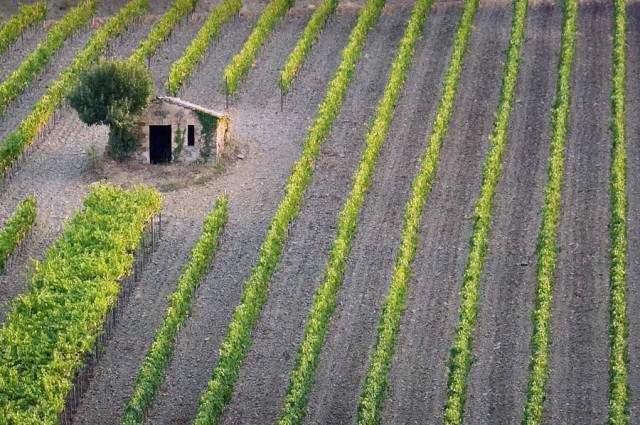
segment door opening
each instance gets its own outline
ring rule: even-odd
[[[171,140],[172,132],[171,125],[149,125],[149,147],[150,163],[154,164],[165,163],[169,163],[171,160]]]
[[[195,129],[194,125],[188,125],[188,146],[195,146]]]

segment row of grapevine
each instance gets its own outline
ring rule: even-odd
[[[292,82],[298,73],[311,49],[314,42],[330,17],[335,13],[338,4],[338,0],[325,0],[316,10],[313,14],[309,22],[281,70],[279,83],[283,94],[287,94],[291,88]]]
[[[244,287],[241,303],[235,309],[225,338],[220,348],[219,360],[213,371],[212,377],[201,397],[199,409],[194,423],[198,425],[214,424],[218,422],[224,408],[231,398],[241,364],[252,341],[251,333],[257,321],[268,294],[269,285],[281,256],[290,225],[297,215],[305,192],[312,180],[314,164],[322,145],[328,136],[335,120],[339,113],[353,77],[356,64],[361,55],[364,43],[370,30],[374,25],[384,4],[384,0],[368,0],[359,15],[357,24],[351,33],[349,41],[342,53],[342,60],[336,73],[329,85],[326,96],[320,106],[319,111],[303,145],[301,156],[294,165],[285,190],[285,195],[278,207],[260,251],[259,259]]]
[[[379,411],[387,386],[387,376],[393,355],[395,343],[401,320],[405,308],[407,287],[411,276],[411,268],[418,242],[418,232],[424,207],[436,176],[439,154],[447,132],[454,106],[458,84],[479,0],[466,0],[457,28],[451,60],[443,84],[443,89],[428,146],[422,157],[419,174],[413,180],[411,197],[405,207],[404,220],[400,245],[388,295],[384,302],[378,327],[377,339],[370,365],[360,399],[358,410],[358,422],[363,424],[380,423]]]
[[[519,72],[521,49],[525,36],[527,8],[527,0],[514,0],[511,34],[504,67],[499,102],[490,140],[490,146],[483,168],[482,179],[479,196],[476,202],[473,216],[474,224],[469,244],[470,249],[464,274],[461,292],[462,300],[459,313],[460,320],[456,329],[455,341],[450,351],[448,367],[448,395],[444,410],[444,424],[461,424],[463,420],[468,377],[472,362],[473,335],[478,311],[480,278],[482,277],[491,227],[493,200],[502,169],[502,160],[507,142],[507,135],[509,120],[515,96],[517,79]]]
[[[65,94],[76,84],[80,74],[89,69],[101,55],[113,38],[122,33],[149,9],[149,0],[132,0],[117,13],[118,14],[108,20],[106,24],[92,36],[84,49],[79,53],[70,67],[66,69],[63,73],[48,89],[42,98],[36,103],[31,112],[23,121],[16,131],[10,134],[0,148],[0,180],[1,182],[16,161],[31,144],[39,133],[45,126],[63,102]]]
[[[611,243],[610,256],[611,260],[610,279],[610,395],[609,424],[621,425],[629,423],[628,410],[629,395],[628,390],[628,324],[626,310],[626,266],[627,234],[626,163],[625,113],[626,31],[626,0],[614,0],[614,17],[612,87],[612,122],[611,126],[613,138],[610,191],[611,199],[611,220],[610,231]]]
[[[217,7],[213,8],[207,20],[193,41],[186,50],[182,57],[171,65],[166,85],[168,93],[173,96],[177,95],[180,88],[184,83],[204,56],[214,38],[218,36],[223,25],[233,16],[238,13],[242,7],[242,0],[224,0],[223,4]]]
[[[198,0],[175,0],[170,8],[162,17],[154,27],[146,39],[133,53],[129,59],[133,61],[143,61],[151,57],[170,35],[176,26],[184,17],[193,12],[197,4]]]
[[[35,222],[36,216],[36,200],[33,196],[29,196],[19,204],[14,215],[7,220],[4,226],[0,231],[0,272],[4,271],[8,259],[27,235]]]
[[[141,365],[132,394],[127,403],[122,424],[142,424],[145,412],[154,401],[156,393],[162,382],[165,369],[171,360],[173,354],[175,338],[180,327],[184,325],[191,309],[191,302],[197,287],[208,269],[217,247],[228,216],[227,207],[228,200],[227,196],[221,196],[217,201],[212,211],[205,220],[202,234],[191,253],[191,257],[185,268],[174,293],[169,299],[169,306],[163,323],[156,332],[154,340]]]
[[[19,13],[3,24],[0,28],[0,54],[2,54],[6,51],[8,47],[16,41],[26,29],[44,20],[47,12],[45,0],[29,5],[20,5]]]
[[[414,50],[421,33],[433,0],[417,0],[390,70],[389,79],[382,97],[379,101],[373,123],[366,137],[365,146],[358,169],[353,179],[353,186],[343,209],[339,215],[337,234],[330,249],[328,263],[324,273],[323,281],[316,294],[307,323],[303,339],[299,347],[295,365],[291,374],[285,400],[285,404],[278,423],[282,425],[301,424],[304,416],[308,393],[311,387],[326,333],[336,307],[337,295],[341,285],[347,260],[350,252],[357,225],[357,219],[365,200],[383,143],[394,115],[394,111],[411,64]]]
[[[88,20],[97,11],[97,0],[90,0],[86,2],[82,2],[68,13],[50,29],[45,40],[42,42],[0,86],[0,115],[4,114],[9,103],[17,99],[24,90],[31,84],[33,80],[51,60],[56,52],[62,47],[66,39],[72,35],[86,24]]]
[[[524,410],[522,424],[528,425],[541,424],[549,365],[551,330],[552,298],[554,283],[553,276],[557,262],[557,246],[556,237],[561,205],[561,194],[564,164],[565,139],[568,131],[571,99],[571,79],[575,44],[578,7],[577,0],[568,0],[563,2],[563,19],[556,96],[551,115],[552,130],[548,171],[548,182],[545,191],[542,209],[542,221],[537,244],[536,293],[534,310],[532,314],[533,330],[531,342],[532,352],[526,404]]]
[[[240,83],[247,75],[254,62],[262,46],[273,29],[282,17],[294,5],[294,0],[272,0],[266,8],[264,12],[259,19],[254,29],[239,53],[234,56],[224,71],[224,87],[227,94],[234,94],[238,89]]]
[[[73,385],[73,377],[93,348],[108,314],[113,307],[120,291],[118,280],[130,274],[134,260],[133,252],[140,243],[146,223],[162,209],[161,195],[153,190],[141,187],[128,191],[105,185],[96,185],[85,200],[83,209],[66,224],[63,234],[47,252],[43,261],[35,266],[35,272],[29,280],[26,293],[12,301],[10,311],[0,332],[0,415],[5,423],[15,424],[56,423],[65,405],[65,400]]]

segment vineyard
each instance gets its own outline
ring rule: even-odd
[[[640,424],[640,78],[640,0],[459,0],[31,0],[0,4],[0,425],[53,424],[281,424]],[[113,160],[106,154],[108,127],[84,125],[64,97],[100,58],[129,60],[149,68],[157,96],[174,96],[231,116],[231,142],[222,158],[190,165],[154,165]]]

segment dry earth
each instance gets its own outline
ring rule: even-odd
[[[629,237],[627,277],[628,287],[629,343],[630,363],[629,373],[630,395],[630,409],[631,425],[640,425],[640,185],[638,181],[640,174],[640,146],[638,142],[640,135],[640,81],[630,76],[640,75],[640,44],[633,40],[640,32],[640,2],[634,1],[628,5],[628,29],[627,36],[629,40],[627,54],[627,93],[626,112],[627,122],[628,158],[627,179]]]
[[[437,178],[425,209],[420,232],[420,240],[413,268],[413,278],[409,285],[406,311],[400,330],[395,356],[389,376],[390,392],[384,406],[382,417],[385,424],[416,423],[427,417],[441,422],[441,412],[446,396],[446,365],[449,348],[453,342],[455,327],[458,321],[459,291],[468,252],[468,243],[471,233],[472,223],[470,219],[479,190],[482,166],[488,146],[488,137],[492,128],[494,112],[498,101],[502,65],[510,31],[511,11],[508,2],[492,2],[487,4],[482,2],[477,14],[459,86],[455,109],[445,141],[441,151]]]
[[[581,6],[577,24],[578,29],[572,87],[572,103],[570,119],[570,131],[566,141],[565,177],[563,186],[562,209],[558,231],[559,251],[552,321],[552,351],[545,417],[547,424],[570,423],[596,424],[605,422],[608,410],[609,298],[609,239],[608,224],[610,219],[609,182],[610,154],[612,140],[609,125],[611,114],[610,98],[611,88],[611,38],[602,35],[611,33],[612,7],[604,2]]]
[[[0,279],[0,321],[7,309],[5,304],[23,291],[30,258],[41,259],[95,181],[102,178],[124,186],[145,181],[164,191],[163,237],[112,334],[73,422],[79,424],[118,424],[139,367],[164,314],[167,303],[216,196],[229,193],[229,221],[215,259],[196,296],[190,320],[178,335],[175,354],[147,423],[152,424],[189,424],[218,357],[218,349],[279,201],[289,172],[337,65],[362,2],[344,1],[320,36],[281,111],[278,72],[318,2],[303,0],[277,26],[230,106],[235,144],[227,160],[219,166],[170,169],[133,164],[118,165],[97,156],[94,164],[86,151],[103,152],[108,134],[104,127],[85,127],[69,109],[0,191],[0,222],[4,221],[27,194],[34,194],[39,202],[37,226],[11,268]],[[472,226],[470,218],[477,196],[497,101],[512,12],[508,0],[481,0],[459,87],[454,114],[441,154],[437,179],[425,210],[407,303],[390,375],[390,389],[383,407],[383,424],[441,423],[446,391],[446,365],[458,318],[459,294]],[[545,416],[546,423],[597,424],[605,421],[608,404],[609,209],[611,20],[612,8],[605,1],[581,3],[574,69],[570,133],[568,137],[554,309],[551,370]],[[561,14],[560,4],[539,0],[531,2],[523,58],[502,175],[497,191],[481,299],[465,420],[470,424],[518,423],[525,399],[535,276],[535,242],[540,223],[540,206],[546,179],[551,107],[554,97]],[[330,325],[309,399],[305,424],[354,424],[358,399],[375,339],[381,303],[386,295],[399,242],[403,209],[430,131],[462,2],[443,0],[435,3],[419,44],[358,225],[334,317]],[[329,247],[336,233],[337,216],[350,190],[366,132],[413,2],[390,0],[368,40],[344,105],[317,162],[313,180],[291,232],[232,399],[222,422],[229,424],[273,422],[278,415],[316,287],[321,282]],[[628,92],[629,285],[631,422],[640,425],[640,185],[640,151],[636,142],[640,129],[639,58],[640,2],[629,3]],[[224,28],[180,96],[213,109],[224,109],[221,79],[224,67],[240,48],[268,1],[246,1],[242,13]],[[69,41],[0,123],[0,143],[19,124],[50,83],[84,45],[93,29],[88,29]],[[170,64],[180,56],[218,0],[203,1],[150,61],[157,93],[162,93]],[[127,57],[171,4],[169,0],[152,0],[151,14],[114,42],[107,57]],[[0,78],[6,77],[45,35],[37,27],[0,59]],[[126,0],[102,1],[99,17],[115,14]],[[5,18],[18,11],[14,1],[0,0],[0,15]],[[62,17],[64,0],[51,1],[51,19]]]
[[[355,172],[363,147],[365,133],[377,101],[382,93],[395,48],[402,34],[409,10],[399,1],[389,1],[379,23],[370,34],[359,62],[340,115],[334,124],[332,133],[321,150],[321,155],[316,163],[313,182],[307,193],[298,218],[290,231],[288,246],[271,284],[269,298],[255,331],[256,338],[244,365],[233,397],[223,423],[229,424],[274,422],[283,405],[289,373],[293,366],[316,288],[321,283],[329,249],[337,228],[338,214],[347,198],[351,185],[351,177]],[[317,45],[317,54],[338,59],[343,43],[330,43],[328,51]],[[354,22],[355,16],[353,11],[345,11],[348,23]],[[324,31],[329,34],[334,29],[330,27]]]
[[[540,2],[528,12],[526,40],[522,48],[523,57],[504,158],[502,178],[496,189],[491,236],[485,266],[485,275],[481,282],[480,307],[474,347],[475,362],[470,375],[465,423],[474,424],[499,423],[518,423],[524,406],[531,350],[530,340],[533,329],[530,314],[534,301],[536,257],[536,240],[541,222],[539,207],[542,202],[542,194],[547,182],[546,174],[551,126],[549,111],[554,101],[557,63],[560,42],[561,10],[550,4]]]

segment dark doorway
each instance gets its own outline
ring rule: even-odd
[[[188,125],[188,146],[194,146],[195,144],[195,129],[194,125]]]
[[[171,136],[172,134],[171,125],[149,125],[149,139],[150,161],[152,164],[165,163],[169,163],[171,160]]]

